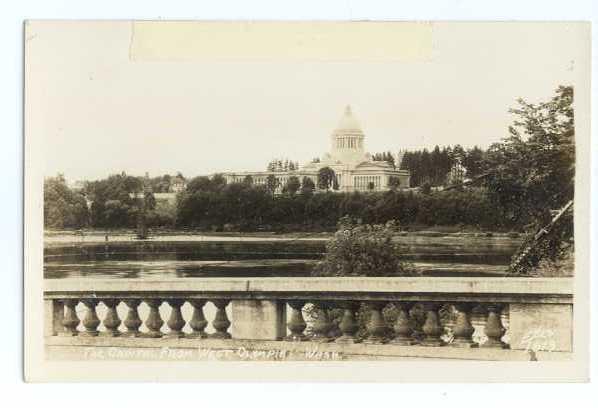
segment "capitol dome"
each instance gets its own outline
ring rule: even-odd
[[[355,117],[349,104],[345,109],[336,129],[332,132],[331,139],[331,156],[334,162],[347,163],[357,163],[365,160],[364,152],[364,135],[359,122]]]
[[[361,126],[359,122],[353,115],[350,105],[347,105],[345,109],[344,113],[340,120],[336,129],[336,131],[354,131],[362,133]]]

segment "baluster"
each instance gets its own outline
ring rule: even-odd
[[[98,336],[99,332],[97,329],[100,323],[100,321],[97,315],[96,308],[99,300],[93,299],[85,299],[81,301],[86,306],[86,312],[84,317],[82,321],[83,326],[85,327],[85,331],[82,332],[78,335],[86,337],[93,337]]]
[[[330,340],[334,341],[342,335],[342,332],[339,326],[340,322],[342,318],[342,314],[335,317],[334,309],[338,307],[335,302],[328,302],[328,314],[330,325],[327,335]]]
[[[409,314],[413,330],[411,335],[412,339],[411,344],[421,344],[424,337],[423,329],[423,325],[425,321],[425,311],[423,314],[421,313],[423,308],[420,308],[421,304],[414,304],[414,306],[410,309]]]
[[[139,337],[141,334],[139,329],[142,324],[141,320],[138,313],[138,307],[141,302],[139,299],[128,299],[124,301],[128,308],[128,312],[124,321],[124,324],[127,330],[123,334],[123,336],[132,337]]]
[[[45,300],[45,336],[56,336],[63,331],[63,327],[62,322],[64,318],[65,312],[63,301],[55,299]]]
[[[194,300],[189,301],[193,308],[193,313],[189,324],[193,331],[187,337],[194,338],[205,338],[209,336],[205,333],[205,329],[208,324],[203,312],[203,307],[207,301],[201,300],[194,299]]]
[[[167,322],[170,332],[165,336],[168,338],[181,338],[185,336],[182,330],[186,323],[182,316],[180,309],[184,302],[184,300],[180,299],[170,299],[166,302],[171,306],[171,313],[169,318]]]
[[[226,307],[231,300],[225,299],[217,299],[211,301],[217,309],[212,325],[216,331],[210,337],[218,339],[230,339],[231,337],[227,330],[231,324],[227,316]]]
[[[445,344],[440,338],[443,332],[443,329],[440,323],[438,312],[441,306],[441,303],[429,302],[423,304],[426,318],[422,329],[424,337],[420,345],[427,346],[441,346]]]
[[[386,304],[386,302],[370,302],[369,305],[371,310],[370,315],[370,319],[367,325],[368,333],[368,337],[364,341],[364,343],[369,344],[382,344],[386,342],[386,336],[388,328],[385,321],[383,316],[382,311]]]
[[[286,303],[291,307],[290,319],[288,321],[287,326],[291,333],[283,339],[286,341],[297,341],[299,342],[308,340],[307,336],[304,335],[304,330],[306,329],[307,325],[303,317],[302,310],[303,306],[305,305],[305,301],[299,300],[290,300]]]
[[[65,299],[63,303],[64,303],[65,309],[64,317],[62,320],[62,325],[64,329],[59,335],[66,336],[74,336],[78,335],[77,327],[80,322],[76,312],[76,307],[79,301],[75,299]]]
[[[148,299],[144,301],[148,306],[150,310],[147,318],[145,322],[149,332],[145,333],[145,337],[154,338],[159,338],[163,336],[163,333],[161,332],[161,328],[164,323],[160,315],[159,308],[163,302],[158,299]]]
[[[454,305],[457,310],[457,317],[455,325],[453,329],[454,338],[450,345],[454,347],[462,347],[469,348],[476,347],[479,345],[473,341],[472,336],[475,330],[471,323],[471,311],[474,306],[470,303],[458,303]]]
[[[105,299],[101,301],[103,302],[107,308],[107,312],[105,317],[103,321],[106,330],[103,335],[111,337],[116,337],[121,335],[118,329],[121,323],[121,321],[118,315],[116,308],[120,301],[116,299]]]
[[[341,322],[340,321],[339,328],[343,335],[335,340],[336,343],[347,344],[351,344],[360,342],[360,340],[355,336],[359,329],[359,326],[356,319],[356,314],[360,306],[359,302],[347,301],[342,304],[344,310]]]
[[[413,344],[413,337],[412,339],[413,328],[412,321],[410,317],[410,308],[414,305],[410,302],[398,302],[396,305],[398,312],[397,319],[394,326],[395,338],[390,342],[397,345],[409,345]]]
[[[482,344],[482,347],[495,348],[508,348],[510,347],[501,340],[506,331],[501,321],[501,311],[504,305],[498,304],[491,304],[486,306],[487,314],[487,318],[484,332],[488,338],[486,342]]]
[[[324,343],[332,341],[329,335],[330,330],[332,327],[327,309],[329,305],[325,302],[313,302],[315,314],[315,318],[312,329],[313,333],[310,340],[316,342]]]

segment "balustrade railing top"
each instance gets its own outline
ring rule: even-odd
[[[360,277],[324,278],[292,278],[181,278],[166,280],[111,279],[107,280],[91,279],[68,279],[46,280],[44,284],[44,292],[47,299],[69,296],[75,297],[82,293],[93,294],[104,294],[117,293],[121,295],[137,296],[141,293],[151,296],[163,296],[168,293],[181,293],[193,296],[217,296],[221,294],[233,294],[241,298],[278,298],[282,295],[293,296],[322,296],[328,299],[343,299],[347,297],[357,300],[367,300],[381,297],[392,297],[412,298],[419,300],[431,299],[449,301],[464,297],[481,298],[488,301],[493,298],[507,302],[516,301],[526,303],[570,303],[573,295],[573,278],[476,278],[458,277],[452,278],[408,277],[392,277],[366,278]]]

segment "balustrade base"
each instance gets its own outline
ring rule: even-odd
[[[100,332],[99,336],[104,337],[119,337],[123,334],[121,332],[115,331],[117,332],[111,331],[103,331],[105,332]]]
[[[128,337],[133,338],[142,337],[143,335],[144,334],[138,331],[126,331],[121,334],[122,337]]]
[[[161,338],[163,337],[163,333],[159,332],[148,332],[144,333],[140,333],[142,334],[138,337],[145,338],[156,339]]]
[[[329,343],[334,341],[335,340],[331,338],[324,335],[318,334],[313,334],[310,339],[310,341],[318,343]]]
[[[371,336],[363,340],[363,344],[373,344],[371,345],[380,344],[384,344],[388,343],[388,340],[386,338],[382,337],[375,336]]]
[[[446,344],[443,340],[439,339],[428,339],[424,338],[419,344],[420,346],[429,347],[441,347],[446,345]]]
[[[195,339],[204,339],[209,337],[207,333],[203,332],[193,332],[188,334],[184,337]]]
[[[485,348],[506,349],[510,349],[509,345],[501,341],[497,341],[488,339],[487,341],[480,345],[480,347]]]
[[[178,339],[186,337],[185,333],[181,332],[171,332],[164,335],[164,338],[171,339]]]
[[[301,334],[292,334],[285,337],[284,336],[284,341],[293,342],[303,342],[311,340],[308,337],[308,336]]]
[[[434,359],[492,361],[530,361],[532,357],[540,361],[558,361],[571,360],[573,356],[571,352],[537,352],[533,355],[529,352],[522,350],[508,350],[497,348],[476,348],[405,346],[391,344],[377,345],[360,343],[354,344],[324,343],[316,345],[310,342],[263,341],[232,339],[224,341],[218,339],[208,338],[200,340],[187,338],[173,339],[132,338],[128,337],[66,337],[52,336],[46,338],[46,355],[51,360],[93,359],[95,355],[99,359],[136,359],[147,360],[154,356],[159,361],[170,355],[179,362],[181,354],[189,356],[189,361],[195,361],[219,356],[223,359],[234,360],[251,360],[251,350],[257,351],[255,357],[280,361],[281,351],[284,355],[284,359],[296,361],[312,361],[316,358],[326,359],[328,357],[344,360],[369,360]],[[164,354],[164,350],[175,350],[172,354]],[[218,354],[218,349],[224,352]]]
[[[231,339],[232,337],[230,333],[214,333],[210,335],[209,334],[209,338],[222,340]]]
[[[98,336],[100,332],[96,330],[97,331],[87,331],[81,332],[80,331],[79,336],[84,337],[96,337]]]
[[[449,346],[459,348],[478,348],[480,344],[473,342],[475,341],[462,340],[454,339],[452,342],[448,343]]]
[[[338,344],[355,344],[362,343],[362,340],[353,336],[342,336],[338,338],[337,338],[334,342]]]
[[[415,340],[411,338],[405,338],[395,337],[395,338],[389,341],[389,344],[404,346],[409,346],[419,344],[419,341]]]

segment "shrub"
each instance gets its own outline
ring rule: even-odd
[[[349,217],[342,217],[339,222],[339,227],[333,238],[327,242],[325,256],[323,260],[316,265],[312,273],[313,276],[412,276],[417,274],[414,268],[403,261],[400,255],[399,245],[393,241],[393,237],[399,230],[397,221],[392,220],[384,224],[371,225],[358,223]]]

